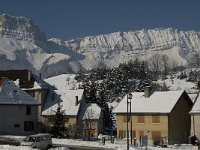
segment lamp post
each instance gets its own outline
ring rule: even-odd
[[[129,150],[129,130],[128,125],[131,115],[131,104],[132,94],[131,93],[127,95],[127,150]],[[131,138],[132,140],[132,136],[131,134]],[[129,109],[130,106],[130,111]],[[130,125],[132,126],[132,124]],[[132,131],[132,127],[131,128]]]

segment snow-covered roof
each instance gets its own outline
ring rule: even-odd
[[[58,104],[60,102],[61,102],[62,110],[64,110],[64,115],[77,115],[80,105],[81,104],[79,102],[77,106],[76,103],[76,96],[78,96],[78,101],[81,102],[80,101],[83,97],[83,89],[80,89],[76,90],[55,90],[54,93],[54,98],[52,98],[52,94],[50,94],[44,105],[42,113],[42,115],[55,115],[55,111],[57,110]]]
[[[48,83],[43,80],[37,76],[33,74],[32,75],[32,76],[34,79],[33,87],[31,88],[23,88],[21,89],[28,91],[26,90],[31,90],[46,89],[56,89]],[[20,87],[20,82],[18,78],[15,82],[14,80],[14,82],[18,87]]]
[[[4,80],[3,86],[1,87],[0,98],[0,104],[10,104],[14,105],[12,104],[21,105],[39,105],[39,102],[38,102],[32,97],[24,91],[22,90],[18,87],[12,82],[8,80]]]
[[[190,113],[200,113],[200,96],[198,94],[198,98],[196,100],[195,104],[193,106],[192,111],[191,109]]]
[[[132,93],[131,108],[132,113],[170,113],[173,108],[179,99],[182,94],[183,94],[184,90],[179,90],[181,91],[169,91],[155,92],[149,97],[144,97],[144,93],[142,92],[134,92]],[[127,111],[127,96],[125,96],[121,102],[119,104],[114,110],[113,112],[116,113],[126,113]]]
[[[79,116],[79,119],[99,119],[101,114],[101,109],[97,104],[93,103],[87,103],[86,101],[82,101],[81,104]]]
[[[195,103],[196,99],[198,95],[197,93],[189,93],[188,96],[189,96],[193,103]]]
[[[48,83],[44,81],[44,80],[37,76],[33,74],[34,75],[32,75],[35,80],[34,84],[34,88],[37,89],[37,88],[40,89],[56,89]]]

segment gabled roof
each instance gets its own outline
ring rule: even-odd
[[[101,108],[95,103],[87,103],[84,99],[81,103],[80,112],[78,117],[80,117],[78,118],[82,120],[87,119],[99,119],[101,114]]]
[[[142,92],[133,92],[132,94],[131,107],[132,113],[170,113],[181,96],[183,94],[184,90],[180,90],[182,91],[163,91],[155,92],[149,97],[144,97],[144,93]],[[121,102],[119,104],[114,110],[113,112],[116,113],[126,113],[127,111],[127,96],[125,96]]]
[[[1,88],[0,95],[0,104],[4,104],[17,105],[39,105],[39,103],[32,97],[24,91],[22,90],[18,87],[12,82],[8,80],[4,80],[3,84]]]
[[[32,83],[31,88],[22,87],[22,89],[27,91],[28,90],[36,90],[40,89],[38,90],[42,89],[55,90],[55,87],[52,86],[48,83],[43,80],[37,76],[33,74],[32,75],[32,80],[30,81],[25,81],[29,84],[28,82],[30,82],[31,85]],[[16,81],[13,82],[18,86],[20,86],[20,83],[18,78]]]
[[[191,115],[193,113],[199,113],[200,115],[200,97],[199,94],[194,105],[193,106],[192,110],[190,111]]]
[[[77,90],[63,90],[65,91],[55,90],[54,92],[54,96],[51,94],[49,94],[49,96],[45,102],[43,108],[42,115],[55,115],[56,110],[57,110],[58,105],[59,101],[62,107],[62,110],[64,110],[64,115],[75,116],[77,115],[79,110],[80,104],[79,102],[77,106],[76,103],[76,96],[78,96],[78,101],[80,102],[82,100],[83,96],[83,89],[79,89]]]

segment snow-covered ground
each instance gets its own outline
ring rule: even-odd
[[[60,75],[46,79],[44,80],[59,90],[73,90],[78,89],[78,86],[82,83],[78,83],[74,78],[75,78],[75,74],[62,74]]]
[[[68,90],[77,89],[81,84],[82,83],[78,83],[74,78],[75,78],[75,74],[62,74],[60,75],[46,79],[45,80],[45,81],[54,86],[58,89],[64,89]],[[163,85],[164,81],[165,83],[169,89],[171,91],[184,90],[188,93],[194,93],[198,91],[195,84],[191,82],[187,82],[186,79],[177,79],[175,76],[173,80],[169,78],[171,77],[169,76],[168,75],[168,79],[162,80],[161,79],[155,82],[158,84]]]
[[[194,87],[196,87],[194,83],[190,82],[187,82],[186,79],[176,79],[178,78],[170,79],[168,76],[168,79],[164,80],[159,80],[155,82],[161,85],[163,85],[164,81],[165,83],[169,89],[171,91],[184,90],[188,93],[194,93],[199,91]]]
[[[70,150],[70,149],[66,147],[69,146],[67,147],[74,146],[82,147],[80,146],[93,147],[105,149],[122,150],[126,150],[127,148],[126,141],[116,141],[116,139],[114,143],[109,142],[111,141],[106,141],[105,145],[104,143],[103,145],[100,139],[100,141],[86,141],[70,139],[57,139],[53,138],[53,144],[57,144],[66,145],[66,146],[56,148],[51,148],[51,150]],[[184,144],[180,145],[171,145],[167,148],[156,147],[150,146],[147,147],[148,150],[185,150],[192,150],[193,148],[193,146],[189,144]],[[0,150],[31,150],[31,148],[30,147],[22,146],[1,145],[0,145]],[[135,147],[130,145],[130,150],[142,150],[147,148],[145,147],[139,147],[141,146]],[[17,138],[19,138],[18,136]]]
[[[67,147],[52,148],[52,150],[69,150],[67,146],[85,146],[109,149],[122,150],[126,150],[127,148],[126,141],[121,141],[115,140],[114,144],[107,140],[104,146],[101,141],[88,141],[69,139],[53,139],[53,144],[57,144],[66,145],[66,146]],[[68,90],[77,89],[80,83],[79,83],[74,79],[75,75],[69,74],[65,74],[47,79],[45,81],[56,87],[59,90]],[[181,80],[180,79],[174,78],[173,80],[168,78],[168,79],[164,80],[160,80],[156,81],[161,85],[165,82],[169,89],[173,91],[180,90],[187,90],[185,91],[189,93],[195,93],[198,91],[195,88],[195,84],[190,82],[186,82],[185,78]],[[178,145],[171,145],[167,148],[148,146],[148,150],[178,150],[192,150],[194,146],[185,144],[180,145],[176,144]],[[32,149],[30,147],[5,145],[0,145],[0,150],[28,150]],[[138,150],[145,149],[145,147],[143,147],[137,146],[139,147],[130,146],[130,150]],[[15,136],[9,136],[9,137],[20,140],[25,137]],[[195,95],[191,97],[196,97],[196,93]]]

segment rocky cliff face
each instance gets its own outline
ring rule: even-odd
[[[40,31],[38,27],[31,20],[24,17],[17,17],[4,14],[0,14],[0,57],[1,69],[30,69],[35,73],[42,73],[43,77],[47,77],[75,71],[94,68],[98,66],[99,62],[104,61],[108,67],[112,67],[128,61],[137,57],[143,59],[147,59],[157,53],[162,55],[165,54],[176,61],[177,61],[178,65],[185,65],[191,54],[200,51],[200,33],[193,31],[179,31],[170,28],[162,29],[143,30],[126,32],[118,32],[105,35],[89,36],[81,38],[64,41],[56,38],[47,40],[44,33]]]
[[[6,14],[1,14],[0,17],[0,35],[1,37],[14,38],[26,40],[40,40],[45,41],[46,39],[45,34],[40,31],[39,29],[31,20],[24,17],[20,17],[10,16]]]
[[[73,69],[77,69],[77,70],[81,68],[81,66],[78,62],[79,54],[67,48],[56,43],[46,39],[45,34],[39,30],[39,29],[31,20],[24,17],[20,17],[10,16],[5,14],[1,14],[0,17],[0,56],[1,70],[16,69],[29,69],[33,71],[33,72],[37,74],[41,73],[43,77],[47,77],[57,75],[64,73],[69,72],[69,70],[74,71]]]
[[[165,29],[160,29],[144,30],[125,32],[119,32],[108,34],[109,35],[90,36],[83,38],[66,41],[68,47],[69,47],[74,50],[81,52],[86,52],[83,50],[88,49],[98,49],[117,50],[132,51],[153,49],[154,50],[158,50],[167,49],[171,48],[175,46],[179,46],[184,49],[188,52],[192,52],[193,50],[198,49],[200,48],[200,33],[192,31],[185,32],[183,31],[178,32],[177,30],[169,28]]]
[[[116,65],[122,62],[127,61],[133,57],[146,58],[150,57],[153,53],[165,53],[169,55],[169,56],[174,54],[178,55],[178,62],[185,65],[186,61],[191,54],[200,50],[200,33],[192,31],[184,32],[186,31],[177,31],[176,29],[166,28],[168,29],[163,29],[157,28],[159,29],[145,30],[145,29],[137,31],[123,32],[118,32],[105,35],[89,36],[84,38],[74,39],[65,42],[68,47],[86,56],[86,60],[82,62],[85,67],[89,67],[83,63],[88,64],[91,59],[90,55],[94,56],[97,63],[99,60],[103,60],[110,66]],[[90,65],[89,68],[91,68],[95,65]],[[92,58],[94,64],[96,63]]]

